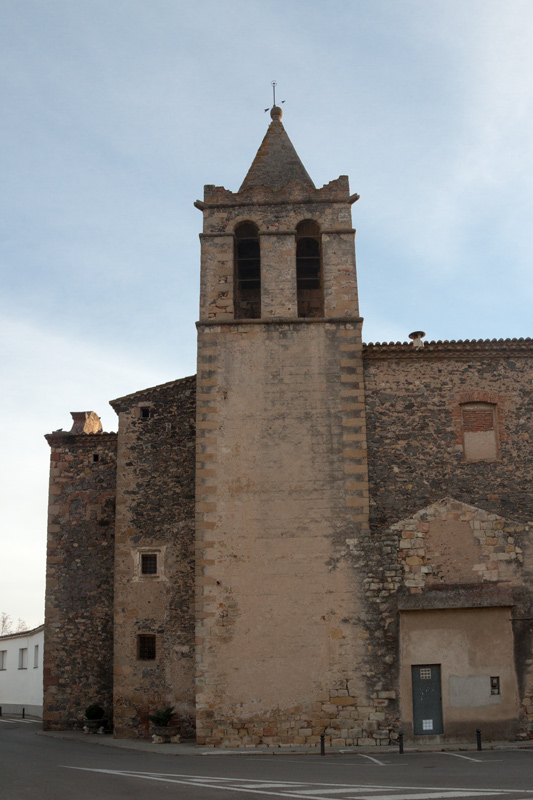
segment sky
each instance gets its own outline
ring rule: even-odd
[[[0,0],[0,271],[0,400],[4,455],[0,467],[0,610],[34,627],[43,621],[49,449],[43,434],[71,426],[70,411],[95,410],[107,431],[117,428],[108,400],[195,372],[195,322],[198,316],[200,212],[192,206],[209,183],[237,191],[268,127],[274,79],[287,132],[317,187],[346,173],[360,198],[353,208],[364,341],[404,341],[412,330],[425,330],[429,340],[527,337],[532,335],[533,95],[533,2],[525,0],[121,0]]]

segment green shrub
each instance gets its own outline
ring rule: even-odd
[[[169,707],[163,710],[156,710],[153,715],[149,715],[149,719],[154,725],[158,726],[165,727],[169,726],[172,718],[174,714],[174,707]]]

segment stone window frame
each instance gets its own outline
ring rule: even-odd
[[[133,549],[134,569],[134,581],[166,581],[165,568],[166,545],[162,546],[145,546]],[[142,572],[142,554],[155,554],[157,557],[157,572],[146,574]]]
[[[468,464],[481,463],[493,463],[500,460],[500,447],[498,403],[483,399],[471,399],[459,404],[461,424],[461,436],[464,462]],[[492,411],[494,440],[495,453],[493,457],[487,457],[475,458],[467,456],[467,450],[465,440],[465,430],[463,413],[468,406],[484,407]]]
[[[149,420],[153,418],[153,413],[155,406],[154,402],[146,401],[140,401],[137,405],[133,407],[133,413],[135,418],[141,420],[145,421]],[[143,409],[149,409],[149,416],[143,416]]]
[[[446,402],[452,419],[455,432],[455,450],[461,457],[464,464],[489,463],[495,463],[501,459],[501,445],[507,441],[506,426],[508,400],[506,395],[492,391],[477,389],[470,389],[450,396]],[[496,407],[495,416],[495,427],[498,459],[482,460],[470,460],[465,458],[462,415],[462,406],[471,403],[486,403]]]

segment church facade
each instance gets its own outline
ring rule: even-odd
[[[203,200],[195,203],[203,216],[197,374],[111,401],[118,416],[118,434],[104,433],[94,412],[73,413],[72,431],[48,434],[51,452],[44,674],[44,724],[49,730],[76,726],[90,703],[103,705],[118,737],[147,737],[149,713],[173,705],[185,736],[195,730],[199,745],[231,747],[317,745],[322,733],[333,746],[382,745],[396,740],[400,728],[411,741],[472,741],[477,727],[490,739],[533,737],[532,568],[533,340],[425,342],[420,331],[408,343],[363,345],[358,303],[351,193],[345,175],[317,190],[302,164],[274,106],[268,131],[238,193],[206,185]]]

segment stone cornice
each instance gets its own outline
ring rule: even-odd
[[[274,317],[270,318],[251,319],[233,320],[220,320],[213,319],[196,321],[196,328],[217,326],[221,327],[225,326],[228,327],[258,325],[271,325],[276,324],[280,325],[323,324],[351,324],[355,325],[363,322],[363,317],[327,317],[329,318],[311,317],[304,318],[298,317]]]
[[[66,431],[56,431],[49,434],[45,434],[45,438],[51,447],[55,447],[75,444],[77,446],[86,446],[92,448],[102,443],[109,444],[116,442],[117,432],[109,432],[72,434]]]
[[[399,595],[398,600],[398,611],[412,611],[462,608],[511,607],[515,605],[513,594],[513,587],[508,584],[479,584],[455,584],[443,586],[431,586],[422,593],[413,595]]]
[[[412,344],[404,342],[376,343],[363,344],[363,357],[367,360],[383,360],[410,359],[419,360],[452,358],[457,359],[468,359],[475,357],[499,359],[512,356],[525,358],[533,356],[533,339],[529,338],[512,339],[431,341],[425,342],[422,348],[414,348]]]
[[[264,236],[296,236],[296,229],[290,230],[259,230],[258,233],[259,237]],[[228,231],[203,232],[199,234],[200,240],[204,239],[226,237],[234,238],[234,233],[233,229]],[[356,235],[356,229],[340,227],[336,229],[325,229],[320,231],[321,234],[328,235],[338,234],[347,235]]]

